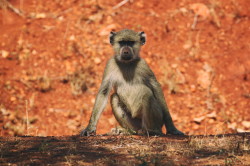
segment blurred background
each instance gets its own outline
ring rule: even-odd
[[[223,134],[250,131],[250,5],[249,0],[167,0],[163,1],[153,0],[144,1],[140,0],[63,0],[46,1],[36,0],[0,0],[0,136],[26,135],[39,136],[57,136],[77,134],[88,124],[97,92],[101,82],[104,67],[107,61],[113,54],[108,38],[110,31],[118,31],[126,28],[138,31],[144,31],[147,35],[146,45],[142,47],[141,54],[155,73],[158,80],[161,84],[173,119],[178,129],[191,135]],[[118,125],[108,104],[97,125],[97,135],[109,132],[111,128]]]

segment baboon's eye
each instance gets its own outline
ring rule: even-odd
[[[120,46],[128,46],[132,47],[133,46],[135,42],[133,41],[119,41]]]

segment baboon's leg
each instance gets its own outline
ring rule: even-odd
[[[137,118],[132,118],[130,113],[127,113],[129,112],[125,110],[127,109],[124,103],[120,100],[118,95],[116,93],[111,96],[111,104],[113,113],[116,119],[122,127],[126,129],[131,130],[134,132],[136,132],[142,128],[142,124],[141,119]]]
[[[143,132],[146,132],[146,134],[155,135],[162,135],[163,117],[161,107],[159,103],[158,104],[156,100],[153,96],[149,95],[146,95],[143,100],[144,100],[142,108],[143,108],[142,111],[143,116],[142,117],[142,128]]]

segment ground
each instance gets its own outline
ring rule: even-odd
[[[245,132],[250,130],[250,34],[250,10],[248,0],[235,1],[196,0],[182,0],[178,1],[168,0],[161,2],[154,0],[145,1],[141,0],[129,0],[122,4],[117,0],[106,1],[100,0],[81,1],[77,0],[51,1],[25,0],[0,0],[0,136],[43,136],[31,139],[40,140],[47,136],[67,136],[65,140],[71,139],[70,135],[77,135],[88,123],[106,62],[113,54],[108,39],[110,31],[118,31],[125,28],[132,29],[136,31],[144,31],[147,35],[146,45],[142,47],[141,57],[145,59],[154,72],[161,85],[173,119],[176,127],[188,135],[206,135],[229,134]],[[109,103],[99,122],[97,128],[97,134],[105,134],[118,125],[112,114]],[[95,137],[93,139],[101,140],[107,137]],[[27,138],[17,137],[22,142]],[[9,138],[0,138],[5,141]],[[122,140],[129,141],[123,137]]]
[[[62,137],[4,137],[0,138],[0,164],[7,165],[17,164],[18,165],[102,165],[174,165],[250,165],[250,133],[242,134],[237,134],[210,136],[176,136],[158,137],[124,136],[107,136],[85,137],[74,136]]]

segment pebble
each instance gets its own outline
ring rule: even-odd
[[[0,51],[2,52],[2,56],[3,58],[7,58],[9,56],[9,52],[4,50]]]
[[[249,129],[250,127],[250,121],[243,121],[242,124],[245,128]]]
[[[171,67],[175,69],[176,68],[178,67],[178,64],[172,64]]]
[[[16,97],[13,96],[9,99],[12,101],[16,101]]]
[[[97,57],[95,58],[94,59],[94,63],[98,65],[99,64],[101,63],[101,59]]]
[[[46,18],[46,14],[44,13],[36,13],[35,16],[35,18],[39,19],[42,18]]]
[[[191,92],[195,92],[196,88],[196,86],[194,85],[190,85],[190,88]]]
[[[76,39],[74,35],[71,35],[69,38],[70,41],[75,41]]]

